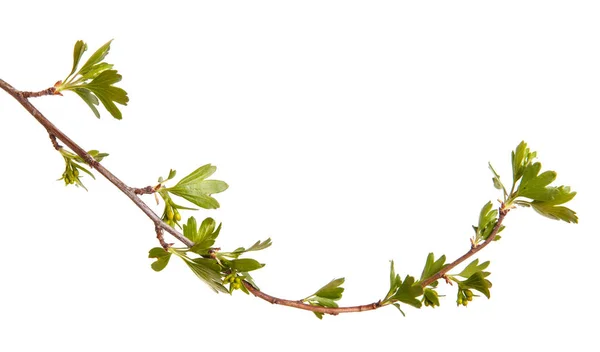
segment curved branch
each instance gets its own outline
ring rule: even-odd
[[[380,301],[374,303],[356,306],[331,308],[318,306],[313,306],[300,301],[296,301],[278,298],[267,294],[259,290],[247,281],[242,281],[247,290],[251,292],[255,296],[273,304],[276,304],[295,308],[320,313],[332,315],[337,315],[341,313],[360,312],[378,309],[382,306]]]
[[[135,205],[151,219],[157,228],[161,228],[172,235],[187,246],[192,247],[193,243],[176,230],[162,221],[136,194],[133,188],[128,186],[98,162],[81,147],[66,135],[53,124],[33,105],[29,101],[27,96],[40,96],[38,95],[26,94],[16,89],[0,78],[0,87],[18,101],[47,131],[51,137],[54,136],[53,140],[57,139],[61,141],[76,154],[85,160],[88,165],[95,169],[123,193],[132,200]]]
[[[505,208],[503,203],[499,210],[499,216],[497,222],[488,238],[482,243],[476,246],[472,245],[471,249],[466,253],[457,259],[453,262],[443,267],[440,271],[420,282],[420,285],[424,288],[434,282],[443,277],[451,270],[461,263],[475,254],[485,247],[494,240],[501,227],[502,223],[510,208]]]
[[[17,100],[48,132],[55,148],[61,148],[56,141],[57,139],[61,141],[75,153],[86,161],[91,167],[95,169],[123,193],[153,221],[159,241],[163,247],[168,248],[170,244],[166,244],[162,236],[163,229],[188,247],[192,247],[194,243],[159,218],[137,195],[142,194],[149,194],[157,191],[151,187],[141,188],[133,188],[128,186],[99,163],[82,148],[62,132],[28,101],[28,97],[33,97],[56,94],[53,87],[39,92],[23,92],[16,89],[0,78],[0,87]],[[342,313],[359,312],[373,310],[383,307],[380,301],[363,305],[332,308],[311,305],[297,300],[290,300],[278,298],[262,292],[247,281],[242,281],[245,288],[255,296],[271,303],[324,314],[335,315]],[[448,272],[485,247],[494,240],[499,231],[504,218],[510,209],[502,204],[497,222],[490,236],[481,244],[477,246],[473,245],[469,251],[451,263],[445,266],[437,273],[419,283],[423,288],[444,277]]]

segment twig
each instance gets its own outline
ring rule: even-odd
[[[133,188],[128,186],[99,163],[82,148],[62,132],[28,101],[27,97],[34,97],[55,94],[54,87],[40,92],[23,92],[16,89],[0,78],[0,87],[16,99],[48,132],[53,143],[55,149],[63,148],[58,144],[57,139],[61,141],[107,179],[124,194],[153,221],[159,242],[166,249],[172,245],[165,242],[163,235],[164,230],[189,247],[195,244],[161,220],[144,202],[139,199],[138,195],[155,193],[156,189],[150,186],[142,188]],[[383,306],[380,301],[374,303],[363,305],[333,308],[314,306],[303,302],[278,298],[262,292],[246,281],[242,281],[245,288],[255,296],[271,303],[324,314],[336,315],[341,313],[360,312],[378,309]],[[445,266],[437,273],[419,283],[424,288],[440,278],[445,278],[449,271],[485,247],[494,240],[500,228],[504,218],[510,209],[503,206],[499,210],[499,218],[490,236],[481,244],[477,246],[472,246],[470,250],[452,263]]]
[[[39,97],[49,95],[63,95],[59,93],[61,92],[57,92],[55,87],[51,87],[49,88],[41,91],[35,92],[22,91],[21,94],[24,98],[37,97]]]
[[[313,306],[300,301],[296,301],[278,298],[267,294],[257,289],[250,283],[244,280],[242,282],[246,289],[252,293],[253,295],[270,303],[291,307],[314,312],[332,315],[337,315],[341,313],[360,312],[378,309],[378,308],[383,307],[379,301],[374,303],[364,305],[344,307],[332,308],[317,306]]]
[[[469,251],[457,259],[453,262],[443,267],[440,271],[420,282],[420,284],[423,288],[427,286],[441,278],[444,278],[447,273],[454,268],[481,250],[494,240],[500,228],[504,218],[510,210],[510,208],[505,208],[503,203],[499,210],[499,215],[498,220],[491,233],[485,241],[479,245],[470,247],[472,248]]]
[[[176,230],[162,221],[135,193],[133,190],[98,162],[81,147],[66,135],[53,124],[38,110],[28,100],[23,93],[1,79],[0,80],[0,87],[13,97],[47,130],[49,134],[61,141],[76,154],[85,160],[89,165],[95,169],[123,193],[133,201],[135,205],[139,208],[152,220],[156,227],[161,228],[172,235],[181,242],[190,247],[193,246],[193,242],[188,239]]]

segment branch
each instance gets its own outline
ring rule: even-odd
[[[192,247],[194,243],[160,219],[137,195],[156,193],[156,187],[134,188],[128,186],[99,163],[82,148],[62,132],[29,102],[28,98],[56,94],[55,88],[51,88],[38,92],[24,92],[16,89],[0,78],[0,87],[12,96],[46,129],[49,134],[55,149],[63,148],[58,144],[57,138],[95,169],[123,193],[154,222],[157,237],[162,246],[166,251],[172,245],[165,242],[163,236],[163,230],[169,233],[188,247]],[[363,305],[343,307],[329,307],[315,306],[305,303],[301,300],[288,300],[275,297],[261,291],[246,280],[242,281],[245,288],[255,296],[271,303],[324,314],[336,315],[341,313],[358,312],[373,310],[383,307],[380,301]],[[501,227],[504,218],[510,209],[502,203],[497,221],[491,233],[485,241],[479,245],[472,245],[469,251],[430,277],[420,282],[419,285],[423,288],[444,277],[451,270],[481,250],[494,240]]]
[[[57,139],[61,141],[76,154],[85,160],[88,165],[95,169],[123,193],[132,200],[135,205],[151,219],[157,228],[160,228],[174,236],[178,240],[187,246],[192,247],[193,243],[176,230],[162,221],[135,193],[135,189],[128,186],[98,162],[81,147],[66,135],[53,124],[33,105],[28,100],[27,96],[40,96],[44,94],[19,91],[0,78],[0,87],[18,101],[47,131],[50,135],[53,142]],[[50,88],[42,92],[50,91],[55,88]],[[55,149],[57,144],[53,143]]]
[[[246,289],[252,293],[255,296],[273,304],[281,305],[314,312],[332,315],[337,315],[341,313],[360,312],[378,309],[378,308],[382,307],[380,301],[374,303],[356,306],[342,307],[332,308],[310,305],[300,301],[296,301],[278,298],[264,293],[256,288],[250,283],[244,280],[242,282]]]
[[[462,256],[457,259],[453,262],[443,267],[440,271],[428,278],[420,282],[420,286],[424,288],[437,280],[442,278],[451,270],[478,252],[485,247],[494,240],[496,236],[500,229],[502,223],[510,208],[506,208],[503,203],[499,211],[499,216],[497,222],[488,238],[482,243],[476,246],[472,245],[471,249],[466,253]]]

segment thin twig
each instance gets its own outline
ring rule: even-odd
[[[0,78],[0,87],[12,96],[47,130],[49,134],[61,141],[76,154],[85,160],[91,167],[95,169],[123,193],[133,201],[153,222],[156,226],[161,228],[172,235],[181,242],[190,247],[193,246],[193,242],[188,239],[176,230],[162,221],[159,216],[154,213],[128,186],[98,162],[81,147],[66,135],[53,124],[38,110],[28,100],[22,93]]]
[[[312,306],[301,301],[297,301],[278,298],[267,294],[257,289],[250,283],[246,281],[242,281],[246,289],[249,291],[255,296],[273,304],[281,305],[314,312],[326,314],[335,315],[342,313],[361,312],[378,309],[378,308],[383,307],[379,301],[374,303],[364,305],[343,307],[332,308],[317,306]]]
[[[498,232],[505,217],[510,210],[510,208],[505,208],[503,203],[499,210],[499,216],[497,222],[488,238],[481,244],[476,246],[472,246],[470,250],[466,253],[457,259],[453,262],[443,267],[440,271],[420,282],[420,284],[423,288],[427,286],[441,278],[442,278],[451,270],[484,248],[495,239]]]
[[[58,149],[63,148],[55,141],[58,139],[95,169],[126,195],[154,222],[158,240],[165,249],[172,245],[166,243],[163,237],[163,230],[169,233],[189,248],[195,244],[161,220],[137,195],[154,193],[157,189],[150,186],[142,188],[133,188],[128,186],[106,169],[82,148],[62,132],[29,102],[27,98],[53,94],[52,88],[39,92],[22,92],[0,79],[0,87],[16,99],[48,132],[55,148]],[[383,306],[380,301],[374,303],[363,305],[333,308],[313,306],[303,302],[278,298],[265,293],[259,290],[247,281],[242,281],[245,288],[255,296],[273,304],[282,305],[324,314],[336,315],[341,313],[360,312],[378,309]],[[494,240],[500,228],[504,218],[510,209],[505,208],[503,204],[499,212],[498,220],[490,236],[481,244],[477,246],[472,246],[470,250],[452,263],[445,266],[438,272],[430,277],[420,282],[421,287],[425,287],[437,280],[445,277],[449,271],[485,247]]]
[[[50,95],[60,95],[60,92],[57,92],[55,87],[51,87],[49,88],[41,91],[35,92],[22,91],[21,93],[24,98],[38,97]]]

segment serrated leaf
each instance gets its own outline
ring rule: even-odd
[[[343,278],[339,278],[331,281],[327,284],[314,293],[311,297],[320,297],[332,300],[337,300],[341,299],[344,288],[340,287],[344,282],[346,280]]]
[[[489,299],[490,297],[490,293],[489,289],[492,285],[490,281],[486,279],[481,271],[478,271],[473,274],[466,280],[458,282],[459,288],[464,290],[465,289],[474,289],[482,293]]]
[[[444,266],[446,258],[444,254],[439,258],[436,261],[434,255],[431,251],[428,255],[425,266],[422,273],[420,280],[423,280],[430,277],[435,274],[439,272]]]
[[[112,39],[106,43],[93,53],[83,66],[81,68],[78,73],[84,75],[95,65],[101,62],[105,58],[108,53],[110,49],[110,45],[112,41]]]
[[[257,261],[253,259],[248,258],[245,258],[241,259],[236,259],[232,260],[228,263],[230,268],[239,272],[247,272],[259,269],[265,266],[265,264],[262,264]]]
[[[247,249],[243,247],[237,248],[233,253],[241,254],[242,253],[253,251],[257,251],[265,249],[271,246],[272,242],[270,238],[268,238],[268,239],[264,241],[260,241],[260,240],[255,243]]]
[[[512,164],[513,175],[513,179],[515,183],[519,180],[522,175],[524,167],[523,164],[524,164],[525,156],[528,152],[527,144],[523,140],[511,154]]]
[[[182,258],[195,275],[209,286],[212,290],[216,292],[229,293],[226,287],[222,284],[220,271],[220,267],[216,261],[211,259],[201,258],[191,259],[187,258]]]
[[[399,286],[397,291],[390,298],[390,300],[396,300],[410,305],[417,308],[421,308],[421,301],[416,298],[423,294],[423,289],[417,282],[415,285],[415,278],[411,276],[407,275],[401,285]]]
[[[225,182],[216,180],[204,180],[216,171],[216,167],[209,164],[202,166],[181,180],[174,186],[166,189],[169,192],[183,198],[200,207],[207,209],[215,209],[219,207],[219,202],[209,195],[219,193],[227,189],[228,186]]]
[[[96,107],[96,106],[100,105],[99,104],[98,98],[94,95],[92,94],[90,90],[83,88],[75,88],[71,90],[83,99],[82,100],[90,107],[96,117],[100,119],[100,114]]]
[[[540,214],[551,219],[558,220],[562,220],[568,223],[578,223],[578,218],[575,212],[567,207],[561,206],[557,206],[549,202],[544,202],[534,201],[530,203],[533,209]]]
[[[88,80],[93,79],[100,75],[103,72],[112,69],[114,65],[106,63],[99,63],[91,68],[86,74],[82,75],[82,79],[84,80]]]
[[[491,261],[482,262],[484,263],[479,264],[479,259],[475,259],[464,268],[462,272],[457,275],[462,277],[467,278],[471,277],[474,273],[478,272],[482,272],[484,270],[489,266],[490,262]]]
[[[122,76],[115,70],[107,70],[102,72],[89,83],[84,86],[93,93],[94,93],[110,114],[117,119],[122,119],[122,114],[115,104],[115,102],[126,106],[129,100],[126,92],[122,89],[114,86],[113,85],[121,80]]]

